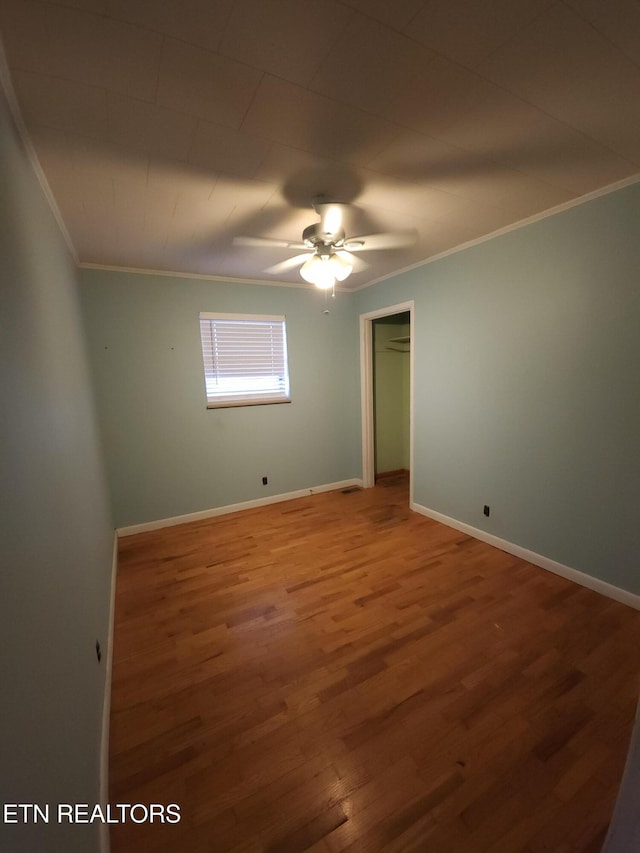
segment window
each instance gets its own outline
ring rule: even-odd
[[[207,407],[238,406],[290,402],[285,321],[284,316],[270,316],[215,314],[202,312],[200,316],[200,323],[207,401]]]

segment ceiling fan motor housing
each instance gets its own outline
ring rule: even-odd
[[[321,229],[321,223],[314,223],[304,229],[302,237],[305,244],[310,248],[316,249],[316,251],[323,249],[329,251],[333,249],[336,245],[340,245],[344,242],[345,234],[343,230],[336,232],[323,232]]]

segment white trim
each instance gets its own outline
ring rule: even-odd
[[[79,262],[78,256],[55,199],[40,163],[29,135],[16,97],[2,40],[0,38],[0,87],[4,92],[12,118],[33,171],[69,251],[76,266]]]
[[[360,314],[360,354],[361,400],[362,450],[362,482],[364,488],[372,488],[375,483],[374,458],[373,369],[372,320],[408,311],[410,315],[410,392],[409,415],[410,456],[409,465],[409,499],[411,504],[413,500],[414,438],[414,402],[415,350],[414,342],[415,316],[415,302],[412,300]]]
[[[409,505],[413,504],[414,496],[414,421],[415,379],[415,306],[413,302],[410,311],[410,348],[409,352],[410,374],[410,387],[409,392],[410,396],[409,407],[409,439],[410,443],[409,474]]]
[[[362,487],[362,479],[354,478],[336,482],[243,502],[149,522],[118,528],[116,532],[120,538],[140,533],[183,524],[263,506],[295,499],[323,492],[338,490],[354,486]]]
[[[285,315],[265,315],[245,314],[233,313],[211,312],[201,311],[199,314],[200,319],[209,320],[227,320],[253,322],[271,322],[284,323],[286,319]]]
[[[371,320],[378,319],[395,314],[402,313],[413,310],[415,304],[413,299],[405,302],[385,307],[367,312],[361,315],[360,316],[366,320]]]
[[[372,450],[374,443],[373,390],[372,369],[373,348],[372,339],[372,323],[361,314],[360,319],[360,363],[361,385],[361,418],[362,440],[362,479],[364,488],[371,488],[374,484],[375,477]]]
[[[108,619],[108,631],[106,643],[105,675],[100,755],[100,768],[99,791],[100,805],[106,810],[109,798],[109,748],[113,650],[116,582],[118,557],[118,535],[114,531],[114,536],[111,575],[109,612]],[[100,853],[110,853],[110,836],[108,824],[102,824],[100,828]]]
[[[549,558],[450,517],[416,503],[411,503],[411,510],[469,535],[475,538],[537,566],[597,592],[605,596],[634,608],[640,611],[640,596],[585,573],[555,561]]]
[[[80,269],[117,272],[131,274],[159,276],[187,279],[210,281],[230,284],[261,285],[280,287],[300,288],[317,293],[318,288],[305,282],[268,281],[264,280],[239,278],[209,274],[131,267],[83,262],[77,264]],[[335,292],[350,293],[350,289],[336,285]]]
[[[640,172],[586,194],[486,234],[450,248],[428,258],[386,274],[356,287],[350,288],[350,292],[356,292],[397,276],[474,247],[488,241],[571,209],[640,182]]]

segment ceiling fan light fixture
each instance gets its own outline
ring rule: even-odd
[[[305,280],[321,289],[328,289],[334,286],[335,282],[335,275],[333,265],[329,263],[329,255],[322,256],[315,254],[301,266],[300,273]]]
[[[344,281],[351,273],[353,269],[353,265],[348,259],[343,257],[338,254],[332,254],[330,259],[334,269],[335,278],[339,281]]]
[[[335,284],[336,280],[343,281],[352,273],[352,264],[347,260],[333,253],[315,254],[300,267],[300,274],[305,280],[321,289],[331,289]]]

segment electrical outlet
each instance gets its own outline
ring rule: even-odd
[[[96,655],[98,662],[101,662],[101,658],[102,656],[100,643],[97,639],[96,642],[95,647],[96,651]]]
[[[262,483],[263,485],[267,485],[268,483],[268,478],[267,476],[263,476],[262,479]]]
[[[490,515],[490,506],[488,505],[484,505],[483,512],[485,516],[489,517]]]

